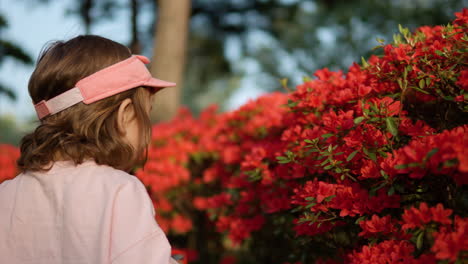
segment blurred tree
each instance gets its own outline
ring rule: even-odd
[[[155,107],[153,107],[152,118],[155,121],[168,121],[174,117],[180,105],[180,89],[183,85],[183,78],[185,65],[186,47],[191,4],[191,0],[157,0],[157,22],[154,34],[153,62],[151,66],[151,72],[159,78],[177,83],[178,86],[163,90],[155,95]]]
[[[191,2],[190,0],[180,0],[176,1],[166,0],[125,0],[128,2],[104,0],[100,1],[92,0],[79,0],[74,1],[68,12],[79,16],[85,27],[86,34],[90,34],[93,25],[104,19],[112,19],[116,12],[122,8],[130,8],[131,39],[128,45],[134,54],[140,54],[142,50],[142,45],[139,32],[138,19],[142,5],[150,6],[155,10],[154,17],[157,22],[156,27],[152,24],[154,39],[152,48],[153,52],[153,60],[158,62],[151,65],[151,72],[159,78],[169,80],[178,83],[177,87],[165,90],[158,94],[155,99],[156,106],[151,115],[154,121],[170,120],[176,113],[180,105],[180,88],[183,84],[183,79],[185,64],[186,45]],[[47,2],[50,0],[37,0]],[[153,8],[156,4],[157,9]]]
[[[207,102],[215,102],[222,104],[246,77],[254,76],[254,83],[250,82],[249,86],[260,87],[267,91],[282,89],[277,79],[286,77],[297,83],[305,76],[320,68],[345,69],[354,61],[359,61],[361,56],[369,56],[368,49],[377,45],[376,36],[389,42],[399,24],[412,29],[424,25],[444,24],[453,19],[453,13],[468,5],[468,0],[417,0],[413,1],[399,0],[386,1],[372,0],[191,0],[190,26],[187,50],[187,69],[183,86],[182,102],[196,111],[206,106]],[[102,20],[115,18],[116,11],[124,9],[130,10],[132,30],[131,43],[144,53],[152,53],[155,24],[150,23],[147,28],[138,23],[137,14],[143,12],[157,22],[158,12],[153,11],[160,3],[156,0],[78,0],[73,2],[72,13],[80,15],[87,28]],[[185,9],[181,9],[182,13],[172,16],[174,23],[181,19]],[[164,53],[160,52],[154,60],[158,64]]]
[[[14,115],[0,115],[0,143],[6,143],[18,146],[22,137],[26,134],[32,131],[37,124],[36,119],[32,120],[24,121],[18,121]]]
[[[7,58],[11,58],[24,64],[32,64],[32,59],[18,44],[14,42],[4,38],[5,34],[3,32],[8,26],[6,18],[0,13],[0,66]],[[15,92],[4,84],[0,82],[0,96],[6,96],[12,100],[16,100],[16,96]]]
[[[270,91],[282,89],[278,79],[284,77],[291,79],[296,83],[301,82],[303,77],[320,68],[345,69],[354,61],[360,61],[360,56],[368,56],[368,50],[377,45],[376,37],[390,41],[399,23],[412,29],[424,25],[445,24],[454,18],[453,13],[468,5],[468,0],[446,0],[406,1],[354,0],[194,0],[191,21],[191,35],[189,48],[188,79],[184,92],[191,101],[197,97],[201,88],[221,77],[234,73],[238,76],[244,76],[255,73],[257,86]],[[225,88],[218,85],[217,90]]]

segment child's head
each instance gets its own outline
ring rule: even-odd
[[[42,52],[29,82],[29,92],[42,123],[30,134],[24,137],[21,143],[21,155],[17,163],[21,170],[45,170],[53,161],[70,160],[77,164],[87,159],[93,159],[99,164],[104,164],[123,170],[130,169],[144,160],[143,154],[150,139],[150,123],[149,114],[153,90],[145,86],[125,83],[127,68],[109,76],[109,69],[122,64],[126,67],[133,58],[128,48],[111,40],[97,36],[79,36],[65,42],[59,41],[51,44]],[[76,91],[84,94],[80,102],[66,105],[50,112],[49,109],[57,108],[56,102],[68,104],[70,91]],[[41,115],[38,105],[45,105],[46,115]],[[93,90],[100,91],[98,95],[90,99],[85,96],[96,92]],[[121,82],[116,88],[116,81],[109,80],[114,78]],[[79,81],[88,87],[83,88],[78,85]],[[157,85],[149,84],[153,87],[163,87],[162,83]],[[137,65],[147,71],[144,66]],[[172,86],[169,82],[164,86]],[[107,71],[107,75],[102,73]]]

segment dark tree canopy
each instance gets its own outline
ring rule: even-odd
[[[32,60],[30,56],[18,44],[14,42],[4,38],[4,33],[3,35],[4,30],[8,27],[8,23],[5,17],[0,13],[0,66],[7,58],[11,58],[24,64],[32,64]],[[12,100],[16,100],[16,94],[11,88],[0,82],[0,96],[6,96]]]
[[[289,78],[296,84],[304,77],[322,67],[345,70],[354,61],[359,61],[361,56],[368,57],[370,49],[378,44],[375,39],[380,38],[390,43],[393,34],[397,33],[398,24],[414,29],[419,26],[426,25],[447,24],[453,17],[453,13],[468,5],[468,0],[389,1],[369,0],[192,0],[191,29],[188,44],[188,59],[183,102],[196,111],[210,102],[223,103],[240,84],[240,80],[250,74],[255,76],[255,81],[252,85],[268,91],[282,89],[278,79]],[[138,14],[145,13],[157,19],[157,0],[122,0],[118,1],[104,0],[81,0],[72,2],[69,12],[79,15],[88,31],[91,31],[92,25],[106,19],[112,19],[119,10],[128,9],[129,18],[132,34],[129,38],[129,45],[136,51],[151,53],[154,23],[147,28],[138,25]]]

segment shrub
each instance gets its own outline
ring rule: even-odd
[[[345,74],[324,69],[316,71],[313,79],[308,79],[289,94],[273,93],[249,102],[235,111],[218,114],[212,106],[195,119],[184,109],[174,121],[155,126],[147,166],[136,174],[147,186],[157,208],[157,220],[178,246],[197,250],[200,263],[443,263],[466,260],[468,253],[467,235],[468,189],[468,124],[468,92],[467,43],[468,10],[464,9],[450,26],[420,27],[413,34],[401,27],[392,44],[382,44],[383,55],[363,60],[361,65],[353,64]]]
[[[19,157],[19,149],[11,145],[5,144],[0,144],[0,183],[1,183],[6,180],[13,178],[18,172],[16,165],[16,161]]]

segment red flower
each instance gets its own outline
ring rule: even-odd
[[[461,71],[457,81],[456,84],[460,86],[460,88],[466,91],[468,91],[468,69]],[[466,10],[468,10],[467,8]]]
[[[262,202],[263,200],[263,206],[266,213],[272,213],[284,210],[290,209],[291,207],[289,192],[288,190],[284,188],[280,189],[275,189],[265,188],[265,190],[262,190],[261,193],[260,198]]]
[[[431,249],[435,254],[436,258],[440,260],[447,260],[454,261],[459,259],[459,254],[464,251],[467,252],[468,250],[468,219],[455,216],[455,227],[453,231],[450,231],[450,228],[443,227],[437,232],[433,234],[435,239],[434,244]]]
[[[294,230],[298,236],[302,235],[313,236],[324,233],[330,231],[334,226],[338,226],[343,224],[339,222],[325,221],[325,217],[319,217],[319,218],[316,223],[315,221],[314,223],[310,222],[306,222],[300,223],[298,219],[293,220],[294,226]]]
[[[404,174],[408,174],[412,178],[423,178],[429,172],[442,175],[451,175],[458,184],[468,184],[468,156],[466,152],[468,148],[468,124],[451,130],[442,131],[442,133],[415,139],[402,148],[394,152],[394,154],[388,157],[386,163],[396,165],[396,170],[389,168],[386,173],[393,174],[397,173]]]
[[[220,264],[235,264],[237,260],[236,259],[234,256],[225,256],[220,260]]]
[[[391,234],[397,231],[397,229],[393,224],[391,218],[392,217],[388,215],[381,218],[377,215],[373,215],[371,219],[362,221],[359,224],[363,231],[358,234],[360,236],[366,237],[366,238],[379,235],[386,235]]]
[[[391,240],[387,240],[372,246],[363,246],[360,251],[355,251],[348,255],[350,264],[386,264],[390,263],[395,264],[399,263],[401,264],[418,263],[418,261],[413,257],[414,247],[410,242],[404,241]]]
[[[418,228],[432,221],[441,224],[448,224],[452,223],[449,217],[452,213],[452,210],[443,208],[442,204],[439,204],[435,207],[429,208],[426,203],[422,202],[420,205],[419,209],[413,207],[405,210],[402,216],[403,222],[402,229],[404,230]]]
[[[370,103],[374,104],[375,106],[379,108],[380,112],[378,116],[386,117],[398,115],[400,113],[401,107],[401,103],[389,97],[384,97],[382,98],[374,98],[370,100]],[[368,108],[371,106],[367,105],[365,106]]]
[[[16,161],[19,157],[20,153],[19,149],[13,146],[5,144],[0,144],[0,183],[6,180],[11,179],[17,175],[18,171],[16,165]]]
[[[468,24],[468,9],[466,8],[462,8],[464,9],[460,12],[456,12],[455,15],[458,18],[454,20],[454,24],[457,24],[461,26]]]
[[[380,178],[381,176],[377,165],[374,161],[370,160],[364,160],[363,165],[360,170],[361,174],[359,177],[363,179],[370,178]]]
[[[220,217],[218,220],[216,225],[219,231],[223,232],[228,230],[228,236],[234,244],[238,244],[250,236],[251,233],[255,231],[260,229],[264,224],[265,220],[262,216],[259,215],[252,218],[227,217]]]
[[[177,214],[173,217],[172,221],[171,226],[174,231],[178,233],[185,233],[191,230],[192,228],[192,222],[190,219],[183,216],[179,214]]]

